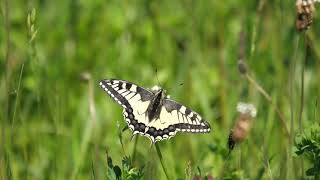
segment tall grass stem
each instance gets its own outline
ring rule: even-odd
[[[21,68],[20,74],[19,75],[18,86],[16,92],[16,98],[13,114],[12,123],[11,127],[13,128],[14,126],[16,114],[17,108],[19,106],[20,98],[20,92],[21,82],[23,74],[24,68],[24,63],[23,61]]]
[[[288,128],[286,124],[285,116],[283,114],[280,110],[279,108],[274,102],[271,97],[253,78],[247,73],[245,76],[250,83],[257,89],[274,108],[279,117],[280,123],[284,132],[285,135],[288,139],[290,136],[290,134]]]
[[[160,148],[156,142],[155,145],[156,151],[158,156],[163,170],[166,176],[167,180],[169,180],[170,179],[168,175],[168,173],[166,167],[164,166],[163,159],[160,149]]]
[[[302,119],[304,107],[304,89],[305,85],[304,81],[305,75],[305,65],[307,61],[308,55],[308,37],[307,39],[305,31],[303,35],[304,37],[305,50],[304,59],[302,60],[301,69],[301,77],[300,75],[301,80],[301,84],[300,99],[300,106],[298,122],[299,122],[299,128],[300,134],[302,131]]]

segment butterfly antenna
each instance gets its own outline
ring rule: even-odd
[[[167,93],[168,91],[172,92],[167,96],[170,98],[170,94],[173,94],[173,91],[170,90],[174,88],[170,87],[172,88],[168,89]],[[183,83],[179,83],[178,87],[183,86],[185,84]],[[178,88],[173,89],[176,91],[177,89]],[[176,86],[175,85],[175,87],[176,87]]]
[[[157,80],[159,85],[162,87],[162,85],[159,80],[158,75],[158,71],[156,67],[155,71]]]

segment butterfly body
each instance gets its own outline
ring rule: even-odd
[[[163,89],[161,89],[156,92],[155,91],[154,97],[151,101],[147,109],[147,113],[149,121],[150,123],[153,120],[159,119],[160,114],[161,112],[161,108],[163,104],[163,99],[165,98],[165,94]]]
[[[165,90],[161,89],[153,90],[149,90],[127,81],[121,80],[112,79],[108,80],[102,80],[99,85],[119,104],[123,107],[123,115],[129,127],[133,132],[133,134],[140,134],[146,136],[154,143],[158,141],[170,138],[176,135],[177,132],[206,133],[210,132],[211,129],[209,123],[202,119],[199,114],[184,106],[170,99],[166,95]]]

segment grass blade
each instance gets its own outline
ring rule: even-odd
[[[163,159],[160,149],[157,142],[156,144],[155,142],[155,146],[156,150],[158,156],[163,170],[165,174],[167,179],[169,180],[171,178],[169,178],[167,170],[165,166],[164,167]]]

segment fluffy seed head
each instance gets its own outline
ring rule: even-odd
[[[230,132],[228,139],[228,146],[230,150],[232,150],[237,142],[239,142],[245,139],[250,131],[252,123],[252,120],[255,116],[256,118],[257,111],[254,105],[240,102],[237,106],[237,110],[239,113],[239,115],[236,120],[235,124],[233,128]]]

